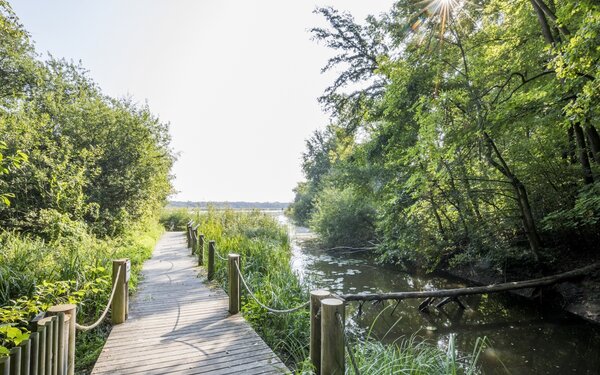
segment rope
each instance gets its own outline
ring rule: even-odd
[[[112,305],[112,301],[116,291],[117,282],[115,282],[112,289],[111,295],[107,304],[101,316],[100,317],[96,322],[91,325],[87,326],[81,325],[77,323],[75,324],[76,328],[77,329],[81,331],[88,331],[95,328],[103,321],[107,314],[110,306]],[[117,272],[115,280],[118,280],[120,275],[121,267],[117,268]]]
[[[344,341],[344,343],[346,350],[350,357],[350,359],[356,375],[360,375],[360,372],[354,356],[354,354],[351,348],[347,339],[347,335],[345,334],[343,335]],[[344,324],[341,318],[340,312],[336,312],[336,317],[341,328],[343,332],[344,330]]]
[[[223,261],[228,261],[228,259],[221,256],[217,250],[216,251],[216,247],[215,245],[215,250],[214,252],[218,259],[222,260]]]
[[[310,301],[305,302],[303,304],[293,308],[281,310],[271,308],[265,305],[258,300],[248,286],[240,270],[237,262],[234,262],[236,268],[239,276],[245,288],[254,301],[269,312],[274,313],[289,313],[297,311],[306,307],[309,305]]]

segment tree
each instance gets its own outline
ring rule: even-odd
[[[489,1],[479,4],[468,2],[418,3],[402,0],[396,3],[390,12],[377,18],[370,16],[362,27],[350,17],[328,8],[319,10],[331,24],[329,29],[316,29],[314,36],[339,52],[324,68],[344,67],[343,71],[322,99],[331,110],[332,117],[355,143],[343,159],[330,160],[326,174],[319,179],[338,189],[374,186],[378,188],[363,190],[376,207],[379,219],[376,223],[383,251],[418,260],[419,256],[407,255],[421,252],[427,263],[447,262],[463,253],[471,253],[471,260],[481,257],[500,258],[518,248],[538,265],[547,259],[545,246],[570,246],[575,232],[561,238],[540,229],[540,223],[547,217],[572,217],[582,210],[573,207],[594,207],[595,201],[589,198],[599,171],[597,119],[598,87],[595,79],[598,69],[599,13],[597,5],[587,1],[575,5],[541,0],[522,2]],[[596,220],[577,220],[595,226]],[[325,196],[316,199],[324,206]],[[528,243],[529,252],[521,246]]]

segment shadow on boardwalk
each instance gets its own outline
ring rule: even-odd
[[[143,281],[139,284],[138,291],[131,301],[129,317],[126,323],[114,327],[91,374],[280,374],[289,372],[279,359],[240,315],[231,315],[227,312],[228,306],[227,296],[222,290],[210,287],[199,279],[195,259],[186,247],[184,232],[166,232],[158,243],[151,258],[143,265]]]

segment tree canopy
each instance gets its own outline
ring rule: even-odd
[[[323,215],[322,206],[348,204],[349,194],[335,196],[331,191],[355,190],[354,199],[371,207],[372,240],[377,240],[384,259],[416,261],[429,266],[482,259],[503,262],[507,259],[538,265],[551,262],[556,250],[575,252],[591,248],[598,240],[600,211],[599,180],[600,147],[598,105],[599,86],[596,79],[600,66],[600,9],[593,1],[557,2],[550,0],[513,1],[491,0],[472,2],[458,0],[419,2],[400,0],[385,14],[369,17],[361,26],[349,15],[327,8],[316,10],[329,21],[329,27],[314,29],[314,38],[337,52],[324,68],[337,67],[342,72],[321,99],[332,116],[332,124],[309,140],[304,159],[305,182],[299,183],[292,211],[299,222],[312,223],[318,232],[321,221],[312,219]],[[357,222],[354,226],[332,225],[339,231],[356,232],[366,224]],[[345,238],[337,233],[330,238]]]

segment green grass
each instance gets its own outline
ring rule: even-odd
[[[399,374],[424,375],[453,375],[458,374],[473,375],[479,373],[477,362],[484,345],[482,340],[477,345],[472,354],[461,356],[454,347],[455,336],[451,335],[447,344],[447,350],[442,349],[423,341],[418,341],[414,336],[393,344],[385,344],[371,340],[354,345],[352,349],[360,374],[394,375]],[[349,374],[355,374],[350,358],[346,359]]]

